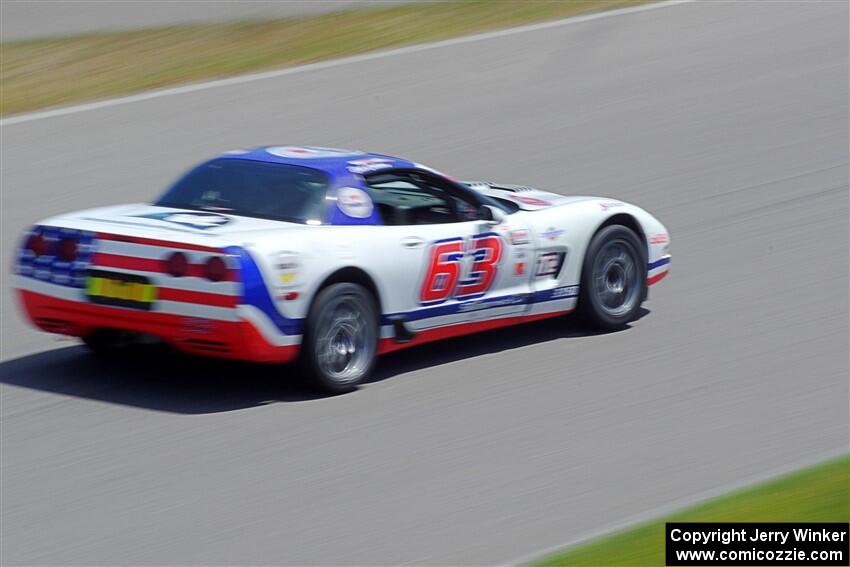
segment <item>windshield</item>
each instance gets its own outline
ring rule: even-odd
[[[321,220],[323,204],[329,180],[323,172],[305,167],[246,160],[222,158],[210,161],[194,169],[182,178],[158,200],[153,205],[207,211],[243,216],[304,223],[309,220]]]

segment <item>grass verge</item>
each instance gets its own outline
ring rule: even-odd
[[[498,2],[485,0],[456,0],[344,11],[322,15],[261,21],[179,26],[152,29],[6,42],[0,44],[0,114],[7,115],[41,108],[121,95],[188,82],[224,77],[259,70],[307,63],[380,49],[449,38],[462,35],[643,3],[648,0],[511,0]]]
[[[535,564],[534,567],[579,566],[583,567],[612,565],[623,566],[661,566],[665,565],[664,550],[664,522],[850,522],[850,456],[845,456],[826,463],[809,468],[751,488],[745,489],[658,520],[558,553]]]

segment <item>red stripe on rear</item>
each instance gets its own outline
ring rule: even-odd
[[[200,245],[185,243],[138,237],[105,233],[98,233],[97,236],[98,239],[133,243],[138,244],[164,247],[187,250],[217,253],[222,253],[221,249],[217,248]]]
[[[212,334],[199,336],[187,328],[187,317],[173,314],[118,308],[62,299],[25,290],[18,290],[25,311],[37,326],[40,318],[52,319],[65,326],[59,332],[79,336],[86,336],[97,329],[104,328],[124,329],[149,334],[163,338],[175,346],[186,351],[201,355],[259,362],[287,362],[297,357],[300,345],[275,346],[269,343],[253,325],[246,321],[224,321],[210,320]],[[226,350],[216,351],[203,348],[190,339],[201,339],[200,342],[213,341],[223,342]]]
[[[156,259],[137,258],[98,252],[92,255],[91,264],[102,267],[109,267],[133,270],[153,272],[164,272],[164,261]]]
[[[157,259],[141,258],[97,252],[92,257],[91,264],[98,267],[108,267],[139,271],[166,273],[165,259]],[[189,264],[188,269],[187,276],[206,278],[203,264]],[[232,269],[228,269],[223,281],[237,281],[237,270]]]
[[[239,299],[235,296],[232,296],[195,291],[183,290],[168,288],[159,288],[157,291],[157,298],[161,300],[173,301],[200,304],[211,306],[229,308],[235,308]]]

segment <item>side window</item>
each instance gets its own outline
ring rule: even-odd
[[[427,182],[423,178],[414,175],[384,174],[369,177],[367,181],[373,201],[381,216],[385,225],[417,225],[459,222],[475,219],[476,212],[475,206],[451,194],[443,188]]]
[[[476,206],[462,199],[456,197],[452,197],[457,213],[461,220],[466,221],[472,221],[478,219],[478,212]]]

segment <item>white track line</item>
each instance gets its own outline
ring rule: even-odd
[[[660,2],[636,6],[522,26],[428,43],[419,44],[292,67],[236,76],[227,78],[144,92],[137,94],[47,110],[15,115],[0,120],[0,126],[7,126],[127,104],[158,98],[195,92],[226,86],[237,85],[306,72],[319,70],[444,47],[469,43],[587,22],[612,17],[660,9],[694,1],[692,0],[667,0]]]
[[[668,504],[634,515],[612,525],[586,533],[564,542],[536,552],[526,555],[504,564],[508,566],[521,566],[530,564],[560,551],[637,526],[643,523],[659,519],[711,499],[721,497],[763,482],[767,482],[808,467],[845,455],[850,451],[849,447],[840,447],[814,457],[807,458],[783,465],[762,473],[757,473],[736,481],[689,496],[680,499]]]

